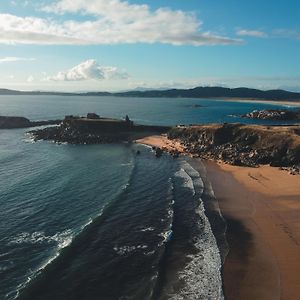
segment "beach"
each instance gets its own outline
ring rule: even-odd
[[[259,168],[247,168],[207,162],[207,170],[223,215],[229,224],[227,233],[229,244],[231,249],[224,265],[224,275],[225,293],[229,299],[297,299],[300,294],[300,284],[298,275],[300,264],[300,237],[299,233],[300,223],[300,177],[291,175],[284,171],[267,166],[263,166]],[[239,244],[241,237],[243,245]]]
[[[220,207],[222,213],[227,222],[227,238],[230,250],[225,262],[223,270],[224,290],[226,298],[231,300],[246,299],[297,299],[300,294],[300,282],[298,274],[300,267],[300,176],[294,176],[283,170],[268,166],[262,166],[258,168],[239,167],[210,161],[206,161],[207,172]],[[154,136],[137,141],[149,145],[164,148],[168,150],[176,150],[184,153],[179,141],[170,141],[166,137]]]
[[[246,98],[241,99],[233,98],[219,98],[221,99],[217,99],[217,101],[226,101],[237,102],[244,103],[242,102],[255,103],[267,104],[276,105],[281,105],[285,106],[298,107],[300,106],[300,102],[299,100],[295,101],[285,100],[265,100]]]

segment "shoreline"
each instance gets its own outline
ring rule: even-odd
[[[244,300],[261,299],[272,300],[281,299],[285,300],[296,299],[300,294],[300,282],[298,278],[298,272],[300,268],[300,177],[291,175],[286,172],[275,167],[261,166],[257,168],[239,167],[206,160],[207,174],[208,178],[211,183],[224,218],[227,222],[227,237],[230,249],[223,268],[224,292],[227,300]],[[165,149],[167,151],[177,151],[185,155],[183,147],[178,141],[168,140],[166,136],[151,136],[135,142]]]
[[[278,100],[263,100],[259,99],[243,98],[213,98],[217,101],[226,101],[244,103],[242,102],[251,103],[256,103],[267,104],[283,106],[290,106],[299,107],[300,105],[300,101]],[[211,100],[213,100],[212,98]]]

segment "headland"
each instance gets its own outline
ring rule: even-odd
[[[171,127],[166,126],[138,125],[131,121],[127,115],[124,119],[103,118],[94,113],[88,113],[86,117],[72,116],[66,116],[59,126],[53,127],[49,127],[32,131],[30,132],[33,136],[35,140],[51,140],[58,143],[83,144],[115,143],[120,142],[130,142],[139,138],[156,134],[166,133]]]
[[[28,118],[16,116],[0,116],[0,129],[8,129],[25,128],[41,126],[52,125],[57,125],[61,123],[61,120],[56,120],[36,121],[30,121]]]

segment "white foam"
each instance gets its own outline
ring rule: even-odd
[[[31,133],[30,132],[26,132],[23,137],[22,140],[26,143],[33,143],[40,142],[40,140],[35,140],[35,136]]]
[[[204,183],[198,171],[193,168],[190,164],[185,161],[183,164],[183,167],[188,175],[192,178],[194,187],[200,195],[201,196],[204,190]]]
[[[166,231],[159,234],[161,235],[158,236],[161,236],[163,239],[162,243],[168,242],[171,238],[173,231],[170,229]]]
[[[134,251],[139,250],[143,250],[148,248],[148,246],[146,245],[132,245],[130,246],[117,246],[113,247],[114,251],[117,252],[118,255],[126,255]]]
[[[194,195],[195,195],[195,191],[194,184],[192,179],[186,171],[182,168],[180,170],[175,173],[175,176],[183,179],[183,186],[191,190],[193,194]]]
[[[14,292],[13,299],[17,299],[19,295],[21,290],[27,286],[30,281],[34,278],[53,261],[59,256],[60,250],[66,247],[71,244],[73,237],[72,231],[68,229],[60,233],[56,233],[56,234],[52,236],[48,236],[44,235],[44,232],[35,232],[31,234],[24,232],[19,235],[10,241],[9,243],[30,243],[34,244],[39,243],[51,243],[56,242],[58,250],[55,254],[42,264],[34,271],[30,270],[31,273],[24,282],[20,284]]]
[[[132,166],[133,164],[133,162],[129,162],[127,163],[123,163],[119,165],[123,167],[124,166]]]
[[[67,246],[71,243],[72,239],[72,231],[68,229],[62,232],[57,233],[51,236],[51,235],[48,236],[44,234],[45,233],[41,231],[33,232],[34,233],[23,232],[18,235],[9,241],[9,244],[20,244],[25,243],[30,244],[34,244],[51,243],[55,242],[59,245],[58,246],[59,249],[63,248]]]
[[[204,209],[202,204],[199,208],[198,212],[202,220],[201,227],[203,227],[203,234],[200,235],[195,243],[195,247],[199,250],[197,254],[188,256],[190,260],[184,269],[178,273],[180,282],[184,282],[184,284],[180,291],[175,294],[169,294],[167,298],[176,300],[191,299],[219,300],[224,299],[222,288],[221,267],[221,259],[215,238],[212,232],[210,224],[207,218],[204,214]]]
[[[199,200],[199,205],[196,212],[199,216],[198,225],[201,230],[202,234],[197,237],[194,242],[194,245],[198,250],[197,254],[189,255],[189,261],[183,270],[178,273],[179,280],[184,283],[180,291],[173,294],[169,293],[167,298],[176,300],[191,299],[219,300],[224,299],[222,287],[221,269],[222,263],[220,254],[215,237],[212,231],[210,223],[205,214],[205,208],[200,197]],[[204,184],[199,173],[186,162],[183,162],[181,166],[181,170],[175,174],[185,180],[184,186],[188,187],[195,192],[195,188],[200,195],[204,192]],[[210,184],[209,189],[210,195],[213,195],[213,191]]]
[[[143,232],[153,231],[156,229],[153,227],[147,227],[149,228],[144,228],[139,231]]]

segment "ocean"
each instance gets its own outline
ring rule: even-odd
[[[0,299],[10,300],[15,299],[41,300],[54,299],[102,299],[223,299],[221,269],[228,250],[225,237],[226,225],[218,209],[218,204],[206,175],[205,167],[202,162],[183,157],[175,160],[166,154],[157,159],[149,146],[133,144],[81,145],[57,144],[49,142],[33,142],[25,129],[0,130]],[[58,119],[70,114],[79,115],[94,112],[106,117],[124,117],[127,113],[136,123],[162,125],[231,122],[254,122],[236,116],[256,109],[279,108],[275,105],[192,99],[165,99],[100,97],[30,96],[0,96],[0,115],[25,116],[32,120]],[[213,204],[214,212],[210,209]]]

